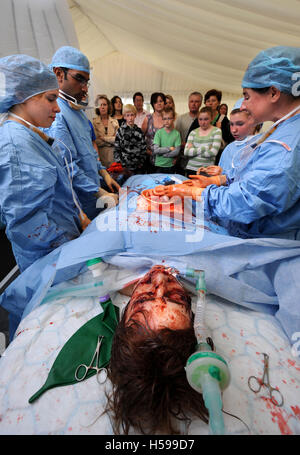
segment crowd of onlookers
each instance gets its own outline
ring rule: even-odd
[[[154,92],[149,99],[154,112],[150,113],[144,109],[144,95],[140,92],[136,92],[133,96],[133,103],[124,105],[120,96],[114,96],[111,100],[105,95],[97,95],[95,102],[95,116],[92,123],[92,131],[95,147],[98,152],[101,163],[112,173],[116,175],[122,175],[123,179],[135,174],[148,173],[178,173],[184,175],[193,174],[200,167],[218,163],[222,152],[227,144],[235,140],[230,131],[230,122],[227,116],[229,107],[225,104],[221,104],[222,92],[218,90],[213,89],[204,94],[204,107],[201,108],[203,98],[200,92],[192,92],[188,98],[188,112],[181,115],[177,115],[173,97],[160,92]]]

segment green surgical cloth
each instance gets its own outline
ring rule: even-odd
[[[90,320],[74,333],[62,348],[54,362],[47,379],[44,385],[29,399],[29,403],[33,402],[38,398],[46,391],[55,387],[73,384],[78,382],[75,377],[75,371],[80,364],[90,365],[92,359],[96,349],[99,334],[104,336],[101,345],[99,359],[99,368],[107,366],[109,362],[111,353],[111,349],[114,333],[118,322],[118,318],[116,313],[117,309],[109,299],[101,304],[103,312]],[[90,369],[87,374],[86,379],[97,373],[95,369]]]

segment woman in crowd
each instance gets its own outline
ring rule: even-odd
[[[117,120],[120,127],[125,121],[123,115],[123,104],[122,99],[118,96],[114,96],[111,100],[111,104],[112,110],[111,117]]]
[[[152,114],[148,114],[144,120],[141,128],[145,136],[146,141],[147,145],[147,152],[148,158],[146,166],[147,168],[147,172],[150,173],[154,172],[154,160],[153,149],[154,145],[153,142],[156,131],[162,128],[164,125],[162,117],[162,112],[166,102],[166,98],[164,94],[160,92],[155,92],[151,94],[150,103],[152,107],[154,112]]]
[[[96,108],[95,112],[96,112],[97,117],[93,118],[93,124],[96,136],[96,143],[98,147],[100,162],[106,167],[110,167],[114,160],[114,145],[116,133],[119,127],[119,124],[117,120],[111,117],[111,105],[110,101],[106,95],[98,95],[95,101]]]
[[[174,112],[174,117],[176,121],[177,115],[175,105],[175,104],[174,100],[172,96],[168,94],[167,96],[166,94],[166,106],[168,106],[172,107],[172,108]]]
[[[223,103],[221,105],[220,103],[219,110],[220,116],[227,116],[228,114],[228,108],[227,104]]]
[[[226,122],[227,124],[227,119],[230,124],[227,114],[228,114],[228,108],[227,104],[223,104],[225,103],[219,105],[218,110],[219,114],[220,114],[217,121],[215,125],[216,127],[220,128],[222,127],[222,123],[226,117],[225,123]]]
[[[222,97],[222,92],[218,90],[213,89],[208,91],[205,95],[204,100],[205,105],[211,107],[213,112],[213,116],[212,125],[217,127],[221,129],[222,133],[222,143],[218,154],[215,159],[215,164],[218,164],[221,154],[223,150],[229,143],[233,142],[234,139],[230,131],[230,124],[229,120],[227,116],[220,112],[220,106],[227,108],[225,104],[220,104]]]

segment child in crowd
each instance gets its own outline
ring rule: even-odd
[[[186,175],[194,175],[200,167],[205,167],[213,164],[216,156],[220,148],[222,139],[222,133],[220,129],[211,125],[213,118],[212,109],[209,107],[203,107],[199,112],[198,116],[199,128],[196,129],[190,132],[184,151],[185,156],[189,157],[189,160],[186,166]]]
[[[163,128],[159,129],[155,134],[153,144],[153,152],[155,156],[155,173],[175,173],[175,168],[176,158],[180,152],[181,140],[180,133],[174,127],[175,117],[175,113],[173,107],[169,106],[165,106],[162,112]]]
[[[230,130],[233,137],[234,137],[235,141],[227,145],[222,154],[220,160],[219,165],[224,171],[228,170],[232,168],[232,160],[235,153],[239,150],[250,140],[252,136],[259,132],[262,126],[261,124],[256,127],[255,128],[253,119],[250,114],[246,111],[242,111],[239,109],[232,109],[230,116]]]
[[[136,115],[136,108],[130,104],[126,104],[123,109],[123,114],[125,121],[118,129],[116,135],[114,147],[114,158],[116,162],[120,163],[124,169],[124,176],[129,177],[135,174],[144,174],[144,167],[146,159],[146,153],[147,147],[142,130],[134,123]]]

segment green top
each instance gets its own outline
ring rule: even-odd
[[[181,139],[180,134],[178,130],[174,129],[168,133],[164,128],[160,128],[155,134],[153,143],[161,147],[177,147],[181,145]],[[173,167],[173,158],[165,157],[162,155],[156,155],[155,160],[155,166],[164,167]]]

